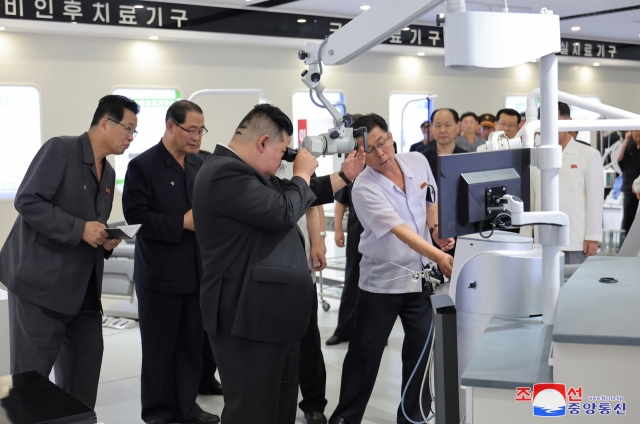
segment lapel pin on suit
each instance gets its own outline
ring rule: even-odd
[[[172,180],[170,184],[173,186],[175,185],[175,182],[173,181]]]
[[[86,185],[82,186],[84,187],[84,190],[86,190]]]
[[[107,194],[111,194],[111,193],[109,188],[106,188],[106,192]]]

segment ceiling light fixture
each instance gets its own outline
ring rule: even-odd
[[[401,30],[403,31],[410,31],[410,27],[406,27]]]
[[[159,39],[159,37],[157,36],[150,36],[149,38],[150,40],[154,40],[154,41]]]
[[[573,26],[575,27],[571,27],[571,31],[580,31],[581,29],[581,27],[577,26]]]
[[[535,59],[530,61],[531,63],[535,63],[538,61]]]
[[[0,31],[4,31],[5,29],[5,27],[0,27]]]
[[[142,5],[135,5],[134,8],[139,9],[141,9],[145,7]]]
[[[418,52],[417,55],[420,56],[425,56],[425,53],[423,52]]]
[[[306,19],[298,19],[297,22],[300,23],[306,23]]]
[[[592,64],[594,65],[593,66],[597,67],[600,66],[600,63],[596,62]]]
[[[360,8],[361,10],[366,11],[370,9],[370,6],[368,5],[362,5]]]

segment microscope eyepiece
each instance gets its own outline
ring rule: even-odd
[[[293,162],[298,152],[297,149],[292,149],[288,147],[282,158],[282,160],[289,162]]]

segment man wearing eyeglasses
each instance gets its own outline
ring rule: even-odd
[[[146,423],[163,424],[170,422],[208,424],[217,424],[220,417],[203,411],[196,403],[202,369],[202,355],[204,331],[199,299],[199,285],[202,272],[202,265],[192,217],[192,202],[195,176],[205,160],[198,154],[202,138],[207,133],[202,109],[192,101],[182,100],[172,104],[167,111],[165,132],[159,143],[130,161],[126,175],[122,200],[125,218],[129,224],[143,224],[136,238],[134,277],[138,299],[139,319],[142,343],[142,363],[141,384],[142,418]]]
[[[11,374],[36,371],[47,378],[55,366],[56,384],[89,407],[95,407],[103,350],[100,294],[105,260],[120,241],[107,239],[106,224],[111,211],[115,186],[115,173],[106,158],[109,154],[123,154],[132,142],[137,122],[138,104],[126,97],[109,95],[100,100],[88,131],[77,137],[55,137],[44,143],[32,161],[15,197],[15,206],[19,214],[0,254],[0,280],[8,287]]]
[[[435,181],[425,157],[415,152],[396,155],[393,148],[393,138],[384,119],[377,114],[368,114],[357,120],[353,127],[367,127],[369,148],[365,157],[366,168],[355,181],[352,192],[354,205],[364,230],[361,236],[359,250],[362,255],[360,266],[360,277],[353,333],[343,365],[339,403],[330,420],[329,424],[357,424],[361,422],[375,383],[386,342],[398,317],[401,321],[405,334],[402,351],[402,391],[406,393],[404,407],[407,417],[398,409],[397,423],[421,422],[419,399],[421,394],[425,411],[429,411],[431,399],[428,384],[421,393],[422,377],[425,371],[426,359],[421,362],[414,378],[409,385],[409,378],[417,364],[428,337],[432,314],[429,291],[418,278],[412,278],[414,272],[420,272],[427,260],[435,261],[447,278],[452,272],[453,258],[445,252],[453,247],[454,239],[439,240],[434,232],[433,236],[443,251],[437,250],[431,243],[430,229],[437,227],[438,219]]]
[[[506,136],[510,139],[515,138],[519,130],[519,125],[521,120],[521,116],[519,112],[513,109],[505,108],[497,112],[496,117],[496,124],[495,131],[504,131]]]

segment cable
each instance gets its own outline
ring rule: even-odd
[[[496,216],[490,224],[491,226],[491,231],[489,235],[488,236],[484,236],[480,230],[479,234],[482,238],[489,239],[493,234],[496,227],[496,221],[502,216],[510,217],[509,213],[502,212],[497,215]],[[510,227],[506,227],[502,226],[499,228],[508,228]],[[511,227],[514,228],[516,227]]]
[[[410,423],[415,424],[426,424],[428,420],[422,421],[414,421],[407,416],[404,405],[405,396],[409,386],[420,364],[428,346],[430,341],[434,326],[434,323],[432,319],[430,328],[427,339],[422,352],[411,375],[410,376],[404,389],[402,394],[401,403],[401,409],[405,417]]]
[[[326,109],[327,108],[323,104],[317,103],[313,96],[313,89],[310,89],[309,92],[312,103],[317,107]],[[346,104],[343,102],[338,102],[336,103],[332,103],[333,106],[342,106],[344,110],[343,116],[344,115],[348,112],[347,111]]]
[[[328,38],[324,38],[326,39],[320,44],[318,51],[318,58],[319,70],[319,74],[321,77],[323,73],[322,60],[322,52],[324,47],[328,41]]]
[[[313,89],[311,89],[309,90],[310,98],[311,100],[314,105],[320,108],[324,108],[327,109],[325,108],[327,107],[322,104],[316,102],[313,96]]]
[[[504,13],[508,13],[508,9],[507,0],[503,0],[504,5],[503,10]]]

